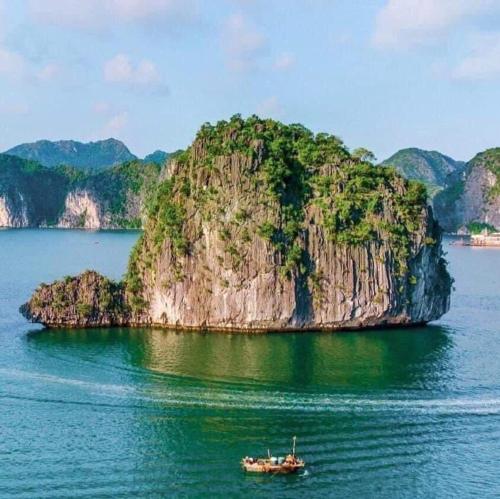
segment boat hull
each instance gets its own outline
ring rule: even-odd
[[[253,473],[261,473],[284,474],[288,474],[295,473],[304,468],[304,462],[293,464],[289,464],[285,463],[281,464],[259,463],[242,463],[242,467],[246,472]]]

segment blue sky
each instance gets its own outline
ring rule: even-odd
[[[458,159],[468,160],[477,152],[500,144],[500,0],[15,0],[0,0],[0,150],[40,138],[57,139],[95,140],[112,136],[123,140],[135,154],[144,155],[158,148],[169,151],[188,146],[201,123],[230,117],[233,113],[257,114],[289,122],[300,122],[314,131],[326,131],[340,136],[349,147],[367,146],[381,160],[401,148],[412,146],[439,150]]]

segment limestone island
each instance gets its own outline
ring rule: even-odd
[[[116,283],[92,271],[40,286],[20,311],[30,320],[51,327],[154,326],[183,329],[259,331],[337,330],[424,324],[448,312],[452,282],[442,253],[441,231],[426,201],[426,190],[422,184],[402,178],[394,169],[372,165],[370,153],[362,148],[351,153],[336,136],[323,133],[315,134],[299,124],[285,125],[275,120],[236,116],[227,121],[203,125],[191,146],[173,157],[163,171],[157,187],[148,202],[145,230],[132,251],[124,281]]]

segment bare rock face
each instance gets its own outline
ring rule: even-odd
[[[68,193],[65,202],[65,209],[58,222],[57,226],[61,228],[71,228],[76,227],[88,229],[99,229],[107,224],[103,216],[102,209],[97,200],[87,190],[77,190]]]
[[[286,126],[274,121],[252,117],[245,121],[237,115],[227,122],[203,126],[192,146],[172,162],[151,203],[144,233],[132,253],[123,290],[123,314],[105,316],[115,324],[153,324],[167,327],[257,331],[282,330],[331,330],[383,326],[421,324],[438,318],[448,310],[451,282],[442,254],[439,229],[426,202],[426,191],[419,183],[405,180],[390,168],[379,168],[353,157],[336,137],[323,134],[314,135],[300,125]],[[45,313],[37,292],[23,310],[27,316],[48,325],[63,325],[68,317]],[[90,322],[96,326],[100,316],[93,314]]]
[[[65,228],[103,229],[132,228],[141,228],[145,217],[147,199],[155,188],[160,174],[161,167],[155,164],[146,164],[138,161],[134,161],[116,166],[98,173],[84,176],[67,192],[62,213],[58,219],[57,226]]]
[[[441,224],[445,230],[450,232],[467,231],[467,226],[474,222],[500,228],[500,148],[487,150],[475,156],[468,164],[464,172],[458,176],[455,181],[451,182],[450,186],[436,196],[434,206]]]
[[[21,193],[17,193],[12,197],[5,196],[0,196],[0,227],[7,227],[20,228],[29,226],[28,216],[28,212],[25,200]]]
[[[466,224],[473,221],[480,221],[492,225],[496,227],[500,227],[500,195],[495,194],[495,187],[497,184],[497,178],[495,174],[483,164],[479,163],[472,168],[466,180],[463,195],[463,223]]]

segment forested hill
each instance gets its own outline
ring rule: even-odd
[[[144,162],[149,163],[154,163],[159,165],[163,165],[170,158],[172,154],[164,151],[162,150],[157,150],[152,153],[145,156],[144,158]]]
[[[9,149],[6,154],[13,155],[24,159],[36,161],[42,165],[48,167],[53,167],[61,165],[72,166],[76,168],[88,170],[99,170],[125,162],[137,159],[130,151],[124,143],[118,140],[111,138],[110,139],[86,143],[70,140],[55,141],[41,140],[31,143],[24,143]]]
[[[447,156],[436,151],[428,151],[416,148],[409,148],[400,150],[381,163],[382,165],[395,167],[405,178],[418,180],[424,183],[428,190],[429,196],[432,200],[435,194],[447,186],[449,176],[454,173],[462,170],[465,166],[465,162],[455,160]]]

